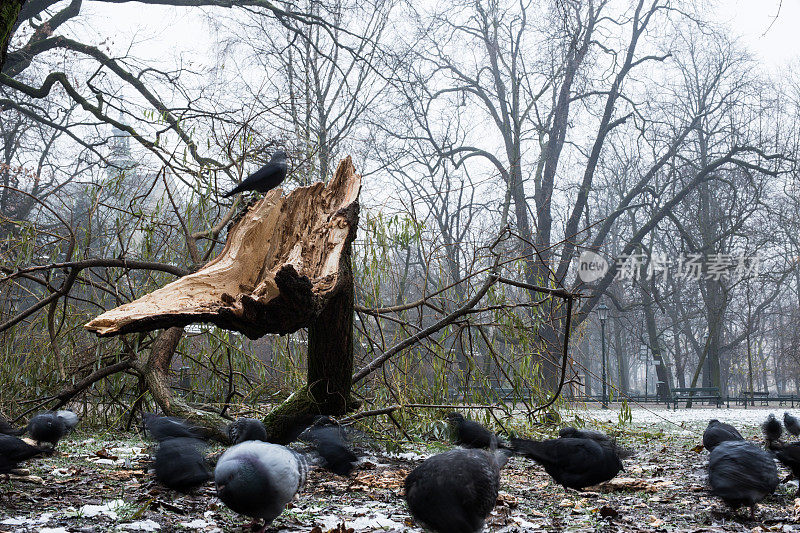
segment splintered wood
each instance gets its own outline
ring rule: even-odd
[[[85,325],[86,329],[103,336],[180,326],[195,322],[211,322],[223,328],[240,331],[252,339],[271,333],[290,333],[308,325],[338,291],[345,261],[349,261],[349,248],[357,229],[361,180],[349,157],[341,161],[334,176],[327,186],[321,183],[297,189],[284,197],[281,189],[275,189],[249,208],[245,214],[231,226],[225,246],[220,255],[202,268],[134,301],[105,312]]]

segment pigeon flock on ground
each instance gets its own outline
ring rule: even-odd
[[[239,418],[227,427],[232,446],[216,457],[207,455],[207,437],[205,431],[180,418],[144,413],[143,427],[155,444],[152,465],[156,481],[179,492],[190,492],[213,479],[219,499],[234,512],[250,518],[261,533],[276,519],[305,484],[310,465],[316,465],[343,477],[351,475],[360,462],[343,427],[328,416],[316,416],[307,427],[297,430],[297,438],[311,445],[310,451],[303,452],[269,441],[264,423],[254,418]],[[488,429],[456,412],[445,415],[453,431],[453,442],[460,446],[429,457],[408,474],[405,480],[405,498],[410,513],[421,527],[440,533],[475,533],[481,531],[498,498],[501,470],[513,454],[536,461],[564,489],[581,490],[613,479],[624,467],[622,459],[635,455],[635,451],[618,445],[615,440],[600,431],[567,427],[560,429],[558,438],[538,441],[515,437],[505,441]],[[708,482],[711,492],[734,510],[747,506],[753,518],[757,504],[775,491],[779,483],[776,459],[793,473],[783,481],[800,477],[800,442],[784,442],[784,426],[789,435],[800,436],[800,421],[787,412],[782,423],[771,413],[761,426],[765,441],[764,449],[744,438],[734,426],[711,419],[703,435],[703,447],[709,451]],[[0,474],[9,474],[23,462],[53,452],[59,441],[79,423],[77,415],[67,409],[36,414],[24,428],[16,428],[0,416]],[[29,443],[18,437],[27,432]]]

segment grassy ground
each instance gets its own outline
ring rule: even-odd
[[[620,443],[638,450],[637,455],[625,461],[626,471],[609,484],[581,493],[557,487],[541,468],[522,458],[513,458],[502,473],[500,498],[485,530],[494,532],[533,531],[800,531],[800,500],[793,499],[798,483],[781,484],[775,494],[760,504],[755,522],[743,511],[734,515],[706,491],[705,482],[706,451],[693,451],[709,418],[716,418],[736,424],[745,436],[758,439],[758,425],[770,411],[759,409],[698,409],[674,412],[650,408],[633,410],[631,423],[619,428],[617,412],[593,410],[576,413],[591,426],[618,434]],[[41,531],[47,533],[79,531],[246,531],[247,520],[230,513],[215,497],[212,483],[187,496],[162,488],[147,473],[148,443],[133,435],[92,436],[78,432],[61,442],[55,455],[27,464],[31,476],[0,482],[0,531]],[[402,484],[406,473],[427,456],[447,448],[446,443],[408,445],[401,454],[370,453],[353,476],[345,479],[314,468],[303,492],[275,522],[271,531],[305,532],[422,531],[414,526],[402,500]]]

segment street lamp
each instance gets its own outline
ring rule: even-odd
[[[605,323],[608,316],[609,309],[602,301],[597,308],[598,315],[601,325],[601,338],[602,360],[602,408],[608,409],[608,401],[606,379],[607,381],[606,370],[606,358],[605,335]]]

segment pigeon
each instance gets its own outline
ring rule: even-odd
[[[559,438],[578,438],[591,439],[603,445],[612,447],[621,459],[632,457],[636,454],[635,450],[624,447],[617,444],[615,439],[613,439],[601,431],[588,429],[579,429],[572,427],[564,427],[559,432]]]
[[[800,435],[800,422],[796,417],[792,416],[789,412],[784,412],[784,424],[788,432],[793,435],[796,436]]]
[[[518,454],[532,459],[542,465],[547,473],[558,483],[565,487],[578,490],[607,481],[615,477],[620,470],[624,470],[621,460],[612,446],[603,445],[593,439],[567,437],[541,441],[535,441],[518,438],[511,439],[511,449]]]
[[[160,416],[150,413],[143,413],[143,418],[145,427],[153,439],[159,442],[172,438],[186,438],[203,439],[203,433],[201,429],[190,425],[187,421],[176,417]]]
[[[711,451],[721,443],[727,441],[744,440],[741,434],[731,425],[723,423],[716,419],[711,419],[703,435],[703,445],[707,450]]]
[[[484,522],[494,507],[498,495],[500,471],[507,461],[511,453],[508,449],[493,450],[456,448],[428,458],[413,470],[405,479],[405,497],[411,514],[422,527],[440,533],[475,533],[482,530]]]
[[[55,447],[60,439],[67,433],[67,427],[63,419],[51,412],[46,412],[38,414],[31,418],[27,426],[27,431],[32,439],[39,444],[46,442]]]
[[[198,439],[182,437],[180,438],[171,438],[161,441],[156,452],[154,463],[156,479],[169,488],[182,492],[188,492],[202,485],[213,476],[204,456],[205,442]]]
[[[778,475],[774,460],[767,453],[751,443],[743,441],[732,440],[719,443],[710,453],[708,468],[709,482],[712,493],[720,498],[729,506],[735,510],[742,506],[749,506],[751,510],[751,518],[755,518],[755,505],[773,492],[778,484]]]
[[[497,438],[495,434],[477,422],[467,419],[459,413],[455,412],[451,412],[446,415],[446,419],[453,429],[455,438],[455,443],[466,448],[489,448],[493,442],[497,442]],[[504,447],[503,443],[498,446]]]
[[[277,150],[272,156],[269,162],[258,171],[250,175],[242,182],[227,193],[222,196],[226,198],[243,191],[255,191],[265,193],[280,185],[286,177],[288,169],[285,152],[281,150]]]
[[[254,440],[268,442],[267,433],[265,426],[262,421],[252,418],[239,418],[228,426],[228,436],[233,444],[237,444],[246,441]]]
[[[14,428],[7,419],[0,415],[0,434],[10,435],[15,436],[22,435],[27,430],[24,428]]]
[[[340,476],[348,476],[355,468],[359,460],[355,453],[349,448],[346,437],[341,427],[328,416],[320,416],[315,419],[314,424],[305,431],[306,439],[312,442],[321,459],[320,466]]]
[[[37,446],[33,446],[14,436],[4,434],[0,434],[0,474],[7,474],[16,468],[19,463],[46,453],[49,453],[49,449]]]
[[[214,474],[217,494],[221,501],[234,512],[251,517],[255,520],[261,519],[265,521],[260,533],[282,512],[286,505],[304,485],[308,469],[306,460],[302,455],[281,445],[256,441],[246,441],[231,447],[223,453],[218,462]]]
[[[784,479],[785,482],[793,478],[800,479],[800,442],[792,443],[773,443],[770,449],[778,460],[791,471],[791,475]],[[800,487],[799,485],[795,497],[796,498],[800,497]]]
[[[78,423],[79,419],[76,413],[71,410],[59,410],[54,413],[64,421],[65,426],[68,433],[72,431]]]
[[[766,439],[768,448],[779,441],[783,432],[783,428],[779,420],[777,420],[774,414],[770,414],[765,422],[762,423],[762,431]]]

